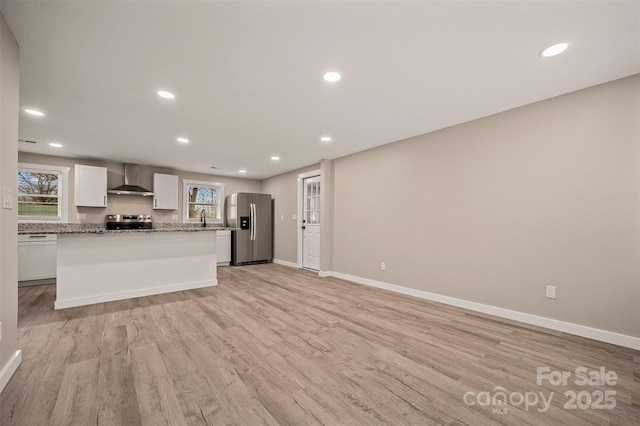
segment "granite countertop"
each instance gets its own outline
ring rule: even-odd
[[[162,232],[192,232],[211,231],[232,230],[236,228],[211,225],[203,227],[199,224],[166,224],[160,223],[154,224],[152,229],[134,230],[106,230],[105,224],[72,224],[66,223],[62,224],[54,223],[18,223],[18,234],[69,234],[86,233],[99,234],[122,233],[139,233]]]

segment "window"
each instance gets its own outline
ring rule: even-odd
[[[216,222],[223,223],[223,213],[222,208],[224,201],[224,184],[212,182],[208,182],[183,180],[184,185],[183,189],[184,205],[184,222],[200,222],[202,217],[206,217],[207,221],[214,223]]]
[[[18,205],[18,220],[23,221],[52,222],[67,222],[66,203],[67,184],[69,168],[34,164],[19,163],[17,181]]]
[[[305,202],[304,213],[304,219],[307,225],[320,224],[320,178],[318,175],[317,177],[307,178],[304,179],[305,184],[304,193]]]

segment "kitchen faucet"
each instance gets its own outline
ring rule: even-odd
[[[206,217],[205,210],[203,207],[200,212],[200,220],[202,224],[202,227],[206,227]]]

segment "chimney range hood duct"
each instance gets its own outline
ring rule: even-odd
[[[147,196],[154,196],[153,192],[145,188],[138,185],[138,171],[140,166],[132,164],[124,164],[124,172],[125,184],[106,191],[110,194],[128,195]]]

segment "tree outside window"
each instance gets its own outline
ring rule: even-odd
[[[183,182],[184,222],[199,222],[203,216],[212,223],[221,223],[223,219],[222,207],[224,202],[224,183],[189,180],[184,179]]]
[[[40,173],[24,171],[18,173],[18,216],[54,218],[60,216],[59,201],[59,173]]]
[[[214,188],[190,186],[188,188],[189,197],[188,214],[189,219],[196,219],[201,217],[205,217],[208,219],[218,219],[217,212],[218,212],[217,203],[217,192]]]

